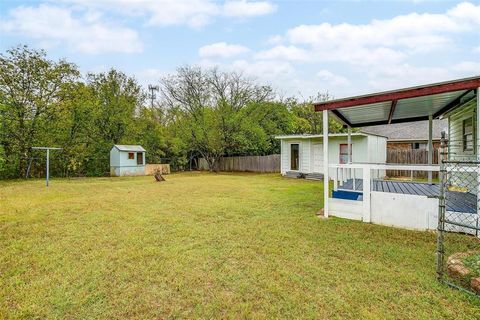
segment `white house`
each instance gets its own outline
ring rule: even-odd
[[[114,145],[110,152],[110,176],[134,176],[145,175],[145,165],[146,161],[145,156],[146,150],[142,146],[138,145]]]
[[[331,134],[327,137],[329,138],[328,151],[329,163],[334,164],[344,164],[353,162],[362,163],[386,163],[386,148],[387,138],[382,136],[360,132],[350,134],[350,139],[348,133]],[[323,135],[289,135],[277,136],[276,139],[281,139],[281,174],[284,175],[294,173],[311,174],[324,174],[323,161],[324,163]],[[335,169],[330,169],[330,175],[333,176]],[[350,159],[348,156],[349,142],[350,140]],[[359,171],[355,173],[360,178],[361,172]],[[379,174],[385,175],[385,171]]]

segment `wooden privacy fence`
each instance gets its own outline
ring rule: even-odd
[[[387,163],[398,164],[428,164],[428,150],[387,150]],[[386,175],[390,177],[410,177],[412,173],[411,171],[401,170],[387,170]],[[419,171],[413,171],[413,177],[418,178],[426,178],[428,174],[427,172]],[[432,164],[438,164],[439,150],[435,148],[433,154]],[[433,178],[438,178],[438,172],[433,172]]]
[[[230,172],[234,171],[245,172],[260,172],[267,173],[280,172],[280,154],[273,154],[275,155],[261,156],[246,156],[228,157],[224,157],[220,158],[218,167],[220,171],[225,171]],[[207,162],[204,158],[199,159],[198,170],[209,170]]]
[[[146,164],[145,170],[145,174],[148,175],[154,175],[156,170],[158,170],[162,173],[160,174],[170,174],[170,165],[168,164]]]

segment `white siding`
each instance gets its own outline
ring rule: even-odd
[[[281,173],[284,174],[290,170],[290,146],[293,142],[299,144],[300,154],[300,166],[299,171],[303,173],[323,173],[323,142],[322,138],[308,138],[304,139],[281,139]],[[352,162],[363,162],[386,163],[386,138],[373,136],[352,136]],[[330,137],[329,142],[329,163],[334,164],[338,164],[340,160],[340,144],[347,144],[347,136],[343,137]],[[356,176],[361,178],[361,169],[356,169]],[[330,169],[329,173],[332,177],[336,169]]]
[[[459,108],[450,114],[449,119],[449,155],[450,160],[476,160],[475,151],[463,151],[463,120],[473,118],[474,141],[476,141],[476,111],[475,113],[476,105],[476,100],[474,99]],[[476,149],[474,146],[474,150]]]
[[[462,160],[472,161],[476,161],[476,152],[477,134],[476,130],[477,126],[476,115],[476,99],[474,99],[457,109],[449,115],[449,131],[448,154],[450,160],[455,160],[464,161]],[[450,183],[453,185],[466,188],[470,191],[476,190],[477,184],[476,173],[467,173],[457,172],[450,174]],[[473,117],[473,123],[474,147],[472,151],[463,151],[463,120],[468,119]]]
[[[383,137],[375,136],[368,136],[368,153],[366,162],[373,163],[386,163],[386,155],[387,149],[386,144],[387,139]],[[383,177],[387,174],[385,170],[374,170],[372,173],[373,177],[378,178]]]
[[[286,141],[282,139],[281,142],[281,174],[284,175],[288,170],[288,158],[286,147]]]
[[[310,148],[311,144],[311,140],[303,140],[300,146],[300,171],[304,173],[310,173],[312,172],[311,163],[311,153]]]

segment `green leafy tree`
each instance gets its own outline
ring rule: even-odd
[[[177,73],[162,80],[162,92],[165,103],[171,108],[176,108],[181,114],[182,124],[180,131],[190,150],[196,150],[208,163],[210,170],[216,170],[218,161],[221,156],[228,154],[233,150],[240,150],[244,145],[246,140],[241,133],[249,119],[244,116],[243,111],[249,103],[259,103],[273,99],[273,93],[270,87],[260,86],[236,73],[221,72],[216,69],[207,70],[191,67],[178,68]]]
[[[108,173],[109,161],[109,151],[114,144],[126,143],[137,144],[135,133],[136,118],[137,114],[141,109],[144,103],[145,95],[137,81],[133,78],[128,76],[122,72],[112,69],[106,73],[88,74],[87,79],[87,85],[93,106],[92,115],[93,122],[89,125],[90,138],[87,142],[87,148],[90,156],[86,164],[88,174],[101,175]]]
[[[3,127],[2,143],[6,157],[5,162],[10,176],[25,176],[27,161],[32,155],[31,147],[37,144],[42,144],[44,137],[50,134],[49,126],[56,113],[65,91],[69,90],[71,84],[79,79],[79,73],[75,65],[63,60],[56,61],[48,60],[45,51],[31,49],[25,46],[17,46],[0,55],[0,101],[3,106],[2,119]]]
[[[307,101],[301,102],[293,98],[287,99],[286,103],[289,105],[293,118],[294,133],[301,134],[321,134],[323,126],[323,116],[322,112],[315,112],[313,103],[331,100],[332,96],[327,92],[325,93],[318,93],[316,97],[310,97]],[[329,117],[329,132],[334,133],[347,132],[340,123],[331,117]]]

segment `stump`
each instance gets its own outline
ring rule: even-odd
[[[157,169],[154,174],[154,176],[157,182],[167,181],[165,179],[162,175],[162,174],[161,170]]]

